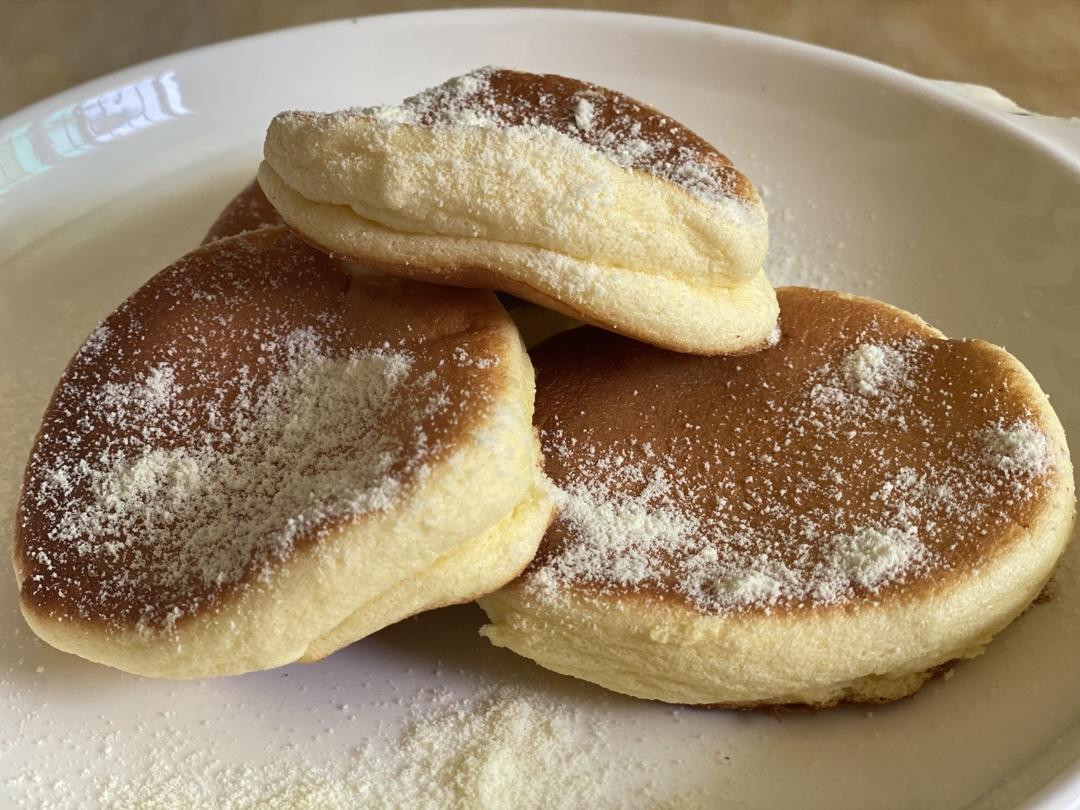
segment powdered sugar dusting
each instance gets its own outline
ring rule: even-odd
[[[184,402],[171,366],[157,365],[132,383],[108,383],[85,393],[85,406],[107,415],[107,421],[140,427],[133,435],[107,445],[88,459],[74,447],[51,467],[36,496],[37,507],[53,517],[49,540],[67,545],[90,566],[103,557],[155,558],[157,582],[166,590],[183,589],[193,578],[201,589],[236,583],[261,556],[263,567],[288,556],[299,536],[341,518],[387,508],[401,483],[388,473],[395,462],[395,448],[379,438],[376,427],[381,413],[408,375],[412,360],[402,352],[367,351],[336,358],[326,353],[316,332],[297,329],[264,345],[264,358],[282,365],[263,388],[240,377],[231,392],[237,399],[227,410],[221,402]],[[231,438],[224,448],[215,431],[189,437],[180,445],[170,447],[174,432],[193,421],[188,411],[196,406],[210,410],[217,429]],[[144,625],[153,628],[156,617],[171,625],[186,609],[177,603],[162,615],[155,607],[148,609]],[[341,435],[369,437],[362,449],[350,455],[340,453]]]
[[[107,345],[111,332],[107,325],[102,324],[93,330],[84,342],[79,351],[79,355],[85,358],[92,358],[101,352],[103,348]]]
[[[406,730],[388,758],[368,760],[370,764],[362,778],[365,785],[363,806],[380,810],[403,808],[545,808],[557,806],[573,795],[575,803],[596,807],[605,804],[615,786],[616,770],[594,755],[600,748],[597,735],[575,718],[573,712],[546,699],[504,688],[466,704],[452,704],[421,717]]]
[[[873,414],[875,418],[892,419],[904,424],[910,415],[918,419],[918,413],[908,413],[898,406],[904,402],[903,391],[912,389],[916,383],[908,376],[907,357],[926,344],[920,338],[911,338],[893,345],[878,343],[861,343],[846,353],[836,362],[827,364],[811,377],[812,385],[810,399],[819,416],[819,421]]]
[[[399,105],[384,105],[348,110],[345,114],[363,114],[385,124],[490,128],[495,127],[552,132],[595,149],[620,166],[641,170],[671,181],[707,202],[746,201],[748,184],[720,154],[674,121],[616,92],[557,76],[538,76],[486,67],[455,78],[409,98]]]
[[[732,570],[720,576],[714,583],[715,594],[722,604],[731,605],[741,605],[755,603],[773,605],[783,595],[784,579],[791,577],[788,571],[783,579],[767,572],[753,568]]]
[[[460,418],[461,398],[452,396],[436,372],[416,373],[416,341],[359,347],[340,310],[332,306],[300,316],[278,314],[299,296],[326,297],[341,281],[338,275],[309,276],[304,263],[274,262],[235,243],[225,248],[213,275],[176,265],[138,307],[127,304],[86,342],[58,390],[30,465],[20,520],[28,558],[32,561],[31,592],[61,600],[79,615],[156,632],[217,601],[226,588],[252,582],[270,582],[277,567],[302,543],[320,542],[342,522],[390,508],[406,488],[423,480],[448,426]],[[486,368],[498,361],[451,344],[443,361],[458,369]],[[168,333],[147,331],[141,308],[167,297],[178,302],[146,320],[173,319]],[[270,292],[257,292],[243,275],[254,262]],[[258,299],[290,286],[282,301]],[[229,272],[241,267],[239,282]]]
[[[884,531],[871,528],[861,528],[850,534],[835,535],[829,539],[826,548],[826,570],[840,572],[842,578],[871,590],[901,575],[915,564],[924,561],[928,555],[926,549],[918,540],[916,527],[909,525],[903,529],[888,527]],[[823,583],[815,588],[829,587]]]
[[[953,413],[983,407],[981,390],[929,389],[941,344],[921,338],[877,339],[869,332],[814,368],[777,363],[773,373],[740,372],[742,360],[684,359],[679,363],[701,366],[643,378],[616,422],[641,424],[641,432],[614,434],[602,398],[593,417],[563,410],[542,422],[541,440],[558,495],[559,516],[526,578],[526,591],[543,600],[560,600],[572,589],[671,594],[705,614],[851,603],[871,599],[952,566],[966,543],[978,541],[994,524],[1013,525],[1008,511],[1032,498],[1051,464],[1051,442],[1032,420],[988,426]],[[682,409],[666,398],[648,399],[650,387],[666,388],[690,379],[714,394]],[[752,405],[725,399],[724,391],[737,383],[753,394]],[[607,360],[620,367],[636,365],[626,355],[614,354]],[[728,372],[712,379],[708,363],[725,364]],[[973,376],[973,385],[990,386],[993,381]],[[939,400],[932,407],[922,404],[928,395]],[[592,393],[581,391],[581,401],[593,402]],[[537,358],[543,376],[547,358]]]
[[[354,810],[543,810],[564,806],[569,795],[576,806],[610,810],[698,809],[707,806],[705,792],[656,782],[670,763],[656,756],[640,733],[662,724],[668,736],[682,745],[701,745],[702,740],[677,717],[614,718],[604,700],[593,695],[586,701],[539,690],[505,686],[485,688],[470,697],[457,697],[444,688],[428,688],[394,697],[393,704],[408,703],[406,715],[388,723],[390,701],[344,703],[324,686],[313,691],[331,698],[312,698],[303,715],[318,718],[321,729],[298,745],[296,729],[278,724],[265,732],[265,755],[231,758],[227,744],[192,746],[190,728],[196,721],[171,709],[150,715],[139,727],[140,739],[152,736],[153,744],[136,751],[129,738],[103,719],[80,735],[20,738],[22,746],[47,743],[48,751],[60,750],[74,762],[106,761],[105,769],[72,769],[56,780],[25,768],[4,783],[15,804],[51,809],[84,806],[146,810]],[[287,715],[294,704],[275,705],[266,713],[259,702],[227,702],[224,717],[220,704],[200,722],[228,744],[234,725]],[[725,761],[727,746],[718,742],[702,761]],[[334,732],[360,741],[355,745],[333,745]]]
[[[547,574],[559,576],[576,571],[588,571],[591,578],[626,585],[640,584],[650,577],[650,561],[659,551],[683,550],[699,528],[697,520],[672,506],[672,483],[663,468],[653,468],[647,475],[641,467],[625,471],[642,479],[644,486],[637,495],[607,492],[602,483],[579,481],[555,492],[555,501],[563,520],[570,529],[588,541],[568,547],[553,564],[554,568]]]
[[[1001,424],[993,425],[986,430],[983,436],[985,444],[987,462],[1003,472],[1018,475],[1038,475],[1043,473],[1050,464],[1051,458],[1049,439],[1033,421],[1022,421],[1006,426]]]
[[[841,362],[841,366],[846,382],[860,393],[866,395],[876,395],[904,383],[904,355],[898,350],[889,346],[864,343],[845,356]]]
[[[593,120],[595,112],[594,106],[590,100],[584,97],[578,97],[574,110],[574,122],[579,129],[585,132],[590,131],[593,127]]]
[[[767,521],[763,527],[735,513],[726,497],[710,498],[710,490],[727,488],[722,471],[712,480],[687,476],[675,460],[617,449],[604,453],[590,452],[580,471],[556,491],[560,530],[567,542],[529,574],[529,589],[547,599],[559,599],[561,589],[570,583],[634,590],[649,586],[670,586],[705,613],[779,604],[836,604],[931,569],[935,555],[920,541],[917,517],[921,506],[934,496],[913,488],[888,503],[880,503],[881,519],[876,526],[856,526],[849,532],[829,532],[822,527],[833,523],[844,506],[837,504],[833,515],[811,513],[802,515],[790,504],[772,502],[766,507],[789,526],[788,533],[775,533]],[[545,443],[546,452],[580,459],[580,449],[556,442]],[[744,490],[740,497],[760,500]],[[892,484],[889,491],[901,495]]]

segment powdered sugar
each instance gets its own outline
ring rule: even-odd
[[[786,576],[782,579],[764,571],[752,568],[730,570],[717,578],[713,587],[720,602],[725,605],[742,605],[755,604],[772,605],[783,595]]]
[[[863,343],[846,355],[841,362],[841,368],[846,382],[862,395],[877,395],[904,383],[904,356],[898,349],[885,345]]]
[[[773,396],[773,374],[739,376],[739,360],[683,360],[703,367],[640,380],[643,389],[680,385],[687,378],[716,391],[713,407],[705,398],[684,415],[673,401],[634,396],[621,416],[565,414],[545,424],[541,438],[558,491],[559,517],[526,579],[527,591],[544,600],[560,599],[572,589],[675,594],[703,613],[835,604],[870,599],[954,565],[962,546],[986,535],[988,526],[1011,522],[1008,511],[1037,493],[1036,479],[1050,468],[1051,442],[1032,420],[980,428],[978,421],[951,422],[958,407],[979,407],[979,392],[935,390],[940,404],[922,404],[940,349],[921,337],[896,340],[861,339],[822,363],[799,371],[780,364],[775,373],[786,388]],[[747,386],[753,404],[725,400],[723,392],[734,383]],[[642,432],[615,439],[612,418],[619,436],[627,419],[643,424]],[[710,377],[708,362],[726,363],[735,376]],[[613,354],[610,363],[630,367],[646,361]],[[594,394],[583,390],[581,400],[594,403]],[[542,375],[548,358],[537,358]],[[711,433],[714,418],[722,433]]]
[[[1050,463],[1050,444],[1046,435],[1032,421],[1022,421],[1009,425],[996,424],[988,428],[983,435],[985,444],[987,461],[998,469],[1008,474],[1025,475],[1038,475],[1044,472]]]
[[[452,78],[440,85],[428,89],[407,99],[401,105],[380,105],[369,107],[356,108],[354,112],[369,116],[383,123],[417,125],[436,120],[441,126],[494,127],[500,125],[498,111],[488,97],[491,68],[482,68],[473,72]]]
[[[832,604],[853,599],[856,586],[871,594],[893,580],[902,580],[915,571],[924,570],[932,555],[919,541],[915,527],[910,525],[903,530],[892,527],[881,530],[870,528],[856,529],[852,534],[837,534],[820,541],[820,560],[811,562],[809,547],[791,564],[760,553],[748,561],[737,555],[732,562],[722,562],[718,559],[694,572],[696,579],[716,577],[713,587],[718,604],[726,608],[743,608],[751,605],[772,606],[783,600],[821,604]],[[689,590],[694,591],[702,586],[697,581]]]
[[[388,125],[412,125],[491,128],[495,127],[542,131],[592,147],[620,166],[641,170],[673,182],[706,201],[715,202],[736,200],[745,202],[744,181],[723,157],[670,119],[616,92],[560,77],[535,76],[486,67],[452,79],[409,98],[399,105],[384,105],[348,110],[346,114],[362,114]],[[526,82],[509,92],[503,85],[516,80]]]
[[[914,384],[907,374],[907,356],[924,344],[919,338],[912,338],[894,345],[875,343],[862,343],[846,353],[835,363],[827,364],[814,376],[810,399],[821,418],[828,420],[855,415],[865,416],[872,414],[875,418],[904,420],[908,417],[896,407],[898,403],[897,395]]]
[[[585,132],[590,131],[593,127],[593,121],[595,110],[591,101],[584,97],[578,97],[574,110],[574,122],[579,129]]]
[[[270,731],[270,755],[220,760],[214,746],[193,750],[185,724],[155,733],[153,746],[136,756],[128,756],[126,740],[114,730],[65,739],[63,745],[83,755],[108,760],[110,771],[93,777],[73,772],[56,781],[26,772],[8,781],[5,787],[43,807],[93,806],[147,810],[185,810],[210,806],[222,810],[479,810],[543,810],[564,805],[569,795],[575,806],[594,808],[699,808],[707,805],[702,790],[659,789],[649,779],[667,764],[645,745],[624,745],[613,734],[641,733],[644,723],[611,720],[602,710],[603,702],[594,698],[579,707],[541,691],[504,686],[484,689],[472,697],[456,699],[445,690],[427,688],[409,698],[412,708],[402,727],[358,722],[354,707],[379,715],[377,708],[342,705],[335,716],[319,712],[328,730],[363,735],[347,752],[313,745],[281,744]],[[660,715],[649,720],[652,730],[659,721],[680,744],[700,746],[701,740],[679,729],[680,721]],[[214,718],[212,727],[228,740],[228,723]],[[711,755],[722,760],[725,747],[720,743]]]
[[[160,510],[159,520],[171,524],[177,510],[201,488],[204,471],[197,454],[178,448],[144,448],[139,455],[130,458],[118,453],[111,465],[96,469],[88,465],[77,472],[89,474],[94,506],[80,515],[66,514],[55,536],[73,539],[100,527],[102,533],[115,533],[131,513],[137,511],[141,518],[152,516],[155,510]],[[65,489],[72,488],[70,479],[65,475]]]
[[[93,335],[75,359],[58,391],[30,466],[21,517],[26,553],[35,568],[28,582],[34,593],[59,595],[77,616],[136,626],[147,634],[172,627],[179,619],[216,602],[225,590],[249,582],[268,582],[301,541],[318,543],[343,522],[392,507],[404,489],[425,479],[428,460],[440,451],[441,431],[460,417],[461,398],[450,397],[439,374],[414,374],[416,343],[358,348],[340,311],[329,307],[300,318],[277,313],[293,304],[252,305],[253,284],[229,276],[234,267],[243,275],[253,261],[269,289],[297,285],[291,297],[309,295],[303,285],[317,283],[313,300],[337,301],[331,293],[344,276],[309,276],[303,262],[274,264],[239,242],[221,247],[215,274],[188,272],[182,262],[141,299],[182,301],[147,320],[172,319],[169,332],[147,332],[140,306],[126,305]],[[491,366],[495,360],[450,344],[447,359],[455,369]]]
[[[399,740],[391,757],[373,761],[363,777],[366,807],[393,810],[400,808],[546,808],[560,805],[570,795],[578,805],[600,806],[613,788],[614,772],[589,755],[598,747],[594,736],[575,722],[572,713],[554,703],[505,688],[467,704],[433,712],[412,725]]]
[[[830,538],[826,545],[826,561],[824,567],[829,575],[834,571],[841,574],[841,578],[871,590],[898,577],[927,559],[928,553],[925,547],[920,543],[916,526],[908,525],[903,529],[891,526],[881,530],[870,528],[860,528],[849,534],[838,534]],[[832,577],[826,576],[826,582],[815,585],[815,591],[829,588],[828,581]],[[834,595],[830,589],[826,594],[826,601]]]
[[[108,342],[111,332],[107,325],[102,324],[93,330],[84,342],[79,351],[79,356],[89,359],[99,354]]]
[[[793,528],[770,537],[770,527],[760,528],[744,517],[736,517],[726,498],[714,499],[712,508],[707,506],[709,489],[726,489],[723,472],[718,470],[715,480],[688,477],[674,460],[620,449],[591,456],[556,493],[560,530],[568,541],[529,575],[529,589],[547,599],[559,599],[561,589],[571,582],[634,590],[644,587],[671,587],[705,613],[787,603],[836,604],[928,569],[935,555],[919,540],[918,507],[928,496],[909,487],[905,498],[894,484],[889,490],[899,497],[881,506],[880,524],[825,535],[818,526],[836,523],[836,515],[791,512],[792,505],[772,502],[770,509]],[[547,452],[575,458],[579,449],[548,442]],[[843,514],[843,505],[837,503],[836,514]]]
[[[641,467],[634,467],[630,474],[643,480],[644,485],[639,494],[609,493],[601,481],[577,481],[555,492],[555,501],[563,522],[577,535],[586,541],[569,546],[552,564],[553,568],[549,573],[559,577],[572,572],[587,572],[588,578],[625,585],[635,585],[646,581],[651,573],[650,560],[660,552],[683,550],[699,528],[696,519],[672,506],[672,483],[663,468],[654,468],[647,475]]]
[[[230,392],[235,401],[226,409],[223,401],[184,401],[172,366],[158,364],[132,383],[108,383],[85,393],[86,406],[105,415],[107,422],[139,427],[128,439],[109,443],[94,457],[61,457],[37,493],[38,506],[56,517],[49,533],[51,542],[67,543],[88,565],[103,555],[114,559],[120,555],[157,558],[155,579],[164,590],[218,587],[238,581],[256,560],[284,559],[291,551],[297,537],[343,517],[387,508],[401,483],[388,474],[396,453],[375,431],[381,413],[408,375],[411,359],[401,352],[367,351],[336,358],[325,353],[318,334],[304,329],[290,332],[277,341],[264,341],[264,360],[282,366],[264,386],[255,386],[241,374]],[[209,411],[216,431],[188,437],[176,446],[176,431],[193,421],[190,411],[197,407]],[[152,627],[156,616],[170,624],[192,606],[175,604],[162,614],[157,605],[147,611],[144,627]],[[341,436],[368,437],[358,451],[340,454]]]

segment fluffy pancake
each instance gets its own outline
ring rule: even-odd
[[[974,656],[1040,593],[1068,539],[1075,514],[1072,471],[1062,427],[1037,383],[1014,357],[982,340],[949,340],[915,316],[875,301],[825,291],[779,289],[781,338],[777,346],[744,358],[706,358],[670,353],[588,327],[556,335],[533,352],[537,378],[536,418],[559,513],[524,576],[480,602],[492,622],[484,630],[489,639],[547,667],[630,695],[679,703],[741,706],[893,700],[913,692],[945,661]]]
[[[203,244],[265,226],[283,224],[280,216],[262,191],[257,181],[253,180],[220,213],[204,239]],[[498,297],[515,323],[526,347],[531,347],[558,332],[581,325],[579,321],[508,294],[499,293]]]
[[[518,575],[533,555],[550,515],[550,500],[538,483],[539,452],[532,423],[533,371],[513,325],[493,295],[347,271],[279,226],[257,230],[205,245],[157,275],[102,323],[71,362],[48,407],[28,464],[17,516],[15,562],[22,610],[35,633],[58,648],[129,671],[152,676],[189,677],[236,673],[316,658],[414,612],[476,597]]]
[[[258,181],[286,222],[312,244],[394,274],[454,285],[498,289],[576,318],[674,350],[711,354],[748,352],[767,344],[778,312],[774,293],[762,270],[767,244],[767,216],[755,189],[724,155],[678,122],[618,92],[569,78],[487,68],[454,79],[394,106],[354,109],[328,114],[289,111],[276,116],[268,129]]]

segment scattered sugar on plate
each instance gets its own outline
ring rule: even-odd
[[[99,806],[165,810],[211,806],[223,810],[311,810],[364,808],[368,810],[543,810],[564,805],[571,796],[574,806],[598,808],[704,808],[696,793],[666,790],[662,793],[640,777],[658,766],[612,746],[596,711],[587,715],[550,695],[504,685],[461,700],[437,693],[416,701],[402,729],[384,728],[359,745],[344,762],[329,765],[286,753],[276,764],[255,766],[218,763],[206,751],[189,751],[180,734],[162,736],[140,767],[94,779],[89,789]],[[60,807],[69,793],[64,785],[35,786],[34,794],[50,796]],[[643,783],[628,795],[624,788],[631,782]]]

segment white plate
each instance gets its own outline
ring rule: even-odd
[[[84,85],[24,110],[0,124],[0,496],[8,528],[24,458],[54,381],[86,332],[144,279],[196,244],[217,211],[255,170],[263,128],[273,113],[288,107],[327,109],[396,99],[481,63],[569,74],[612,86],[659,106],[714,142],[763,188],[772,214],[771,276],[776,283],[803,283],[871,294],[920,313],[952,336],[977,336],[1005,345],[1027,364],[1049,392],[1075,445],[1080,423],[1080,162],[1061,145],[914,77],[844,55],[750,33],[664,19],[555,11],[471,11],[368,18],[284,31],[169,57]],[[1080,550],[1074,544],[1057,578],[1056,599],[1029,612],[1001,635],[988,652],[899,705],[770,716],[688,710],[605,695],[599,689],[549,675],[476,637],[481,615],[472,606],[437,612],[400,624],[315,665],[205,682],[169,683],[135,678],[59,653],[36,641],[21,622],[9,566],[0,569],[0,794],[11,804],[90,804],[103,798],[95,779],[145,780],[147,764],[188,751],[222,762],[342,762],[357,743],[398,716],[423,687],[439,685],[464,696],[501,679],[537,684],[593,716],[637,758],[656,761],[662,793],[703,785],[713,806],[910,808],[1017,805],[1042,789],[1041,807],[1074,807],[1080,793],[1075,774],[1044,790],[1080,756]]]

